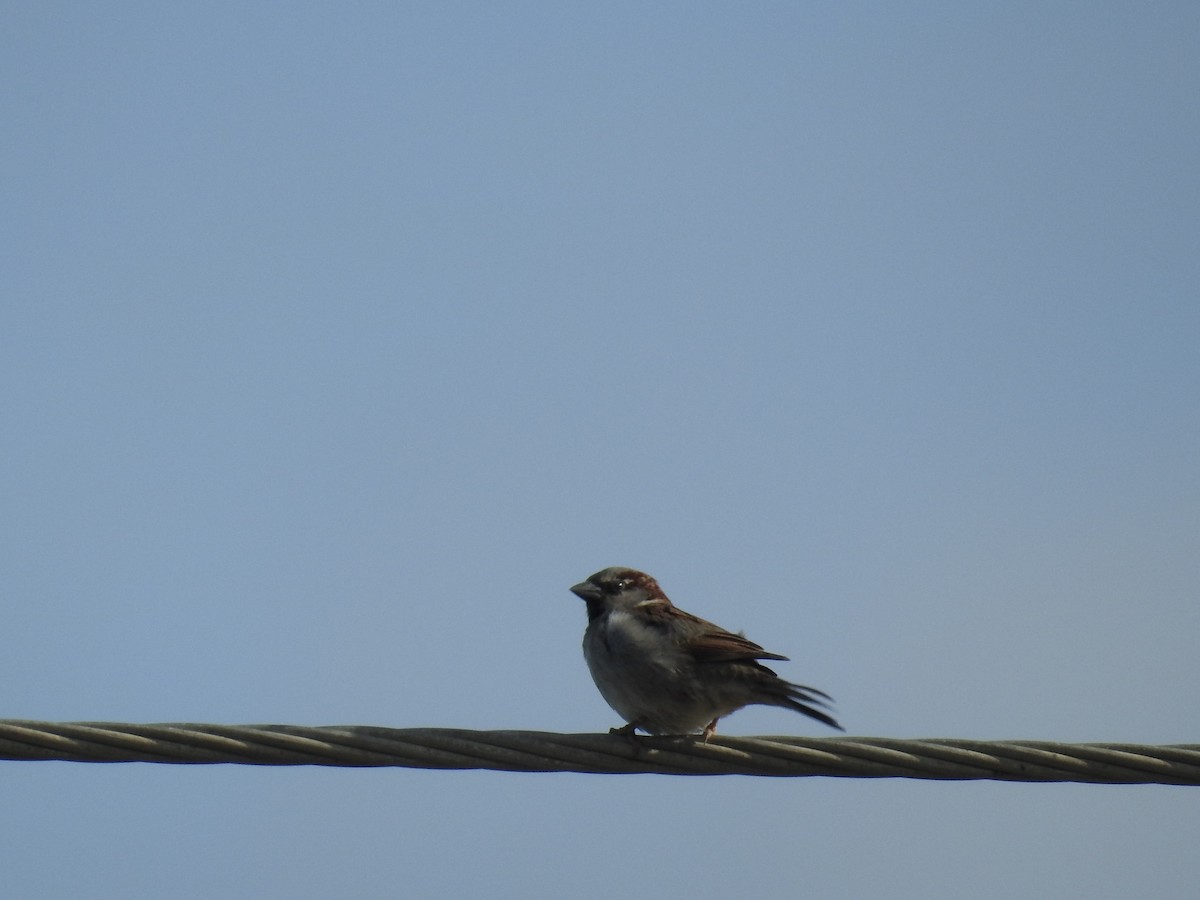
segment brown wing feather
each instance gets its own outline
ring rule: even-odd
[[[762,659],[787,661],[788,657],[766,651],[763,647],[739,634],[734,633],[673,606],[665,596],[644,601],[636,606],[635,611],[645,622],[666,630],[681,620],[704,629],[693,637],[683,642],[683,646],[692,652],[697,661],[708,662],[743,661]]]
[[[766,651],[758,644],[740,635],[712,626],[713,630],[700,634],[686,642],[686,646],[700,662],[710,662],[766,659],[775,660],[787,660],[787,657]]]

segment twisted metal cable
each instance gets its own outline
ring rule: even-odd
[[[617,734],[565,734],[524,731],[478,731],[442,728],[397,729],[367,726],[140,724],[90,722],[55,723],[23,720],[0,720],[0,759],[197,764],[304,765],[367,767],[392,766],[420,768],[698,775],[816,776],[918,779],[1200,785],[1200,745],[1072,744],[1037,741],[909,740],[879,738],[715,737],[706,744],[697,737],[633,737]]]

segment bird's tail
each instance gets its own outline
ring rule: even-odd
[[[817,689],[780,680],[779,684],[780,688],[778,699],[779,705],[806,715],[840,731],[846,730],[833,717],[823,710],[831,708],[833,700],[829,695]]]

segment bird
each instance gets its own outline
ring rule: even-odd
[[[600,570],[569,590],[586,603],[588,621],[583,640],[583,653],[592,677],[603,698],[627,723],[611,732],[632,735],[639,729],[651,734],[681,735],[701,732],[706,743],[714,734],[720,719],[744,707],[757,704],[789,708],[839,730],[845,730],[829,712],[833,698],[818,689],[785,681],[759,660],[785,661],[789,658],[766,650],[741,634],[731,632],[676,607],[651,575],[631,568],[616,566]]]

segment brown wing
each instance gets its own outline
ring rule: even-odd
[[[766,651],[759,645],[740,635],[726,631],[716,626],[711,626],[712,630],[700,634],[686,642],[685,646],[693,653],[698,662],[712,662],[765,659],[776,660],[787,660],[787,657]]]

